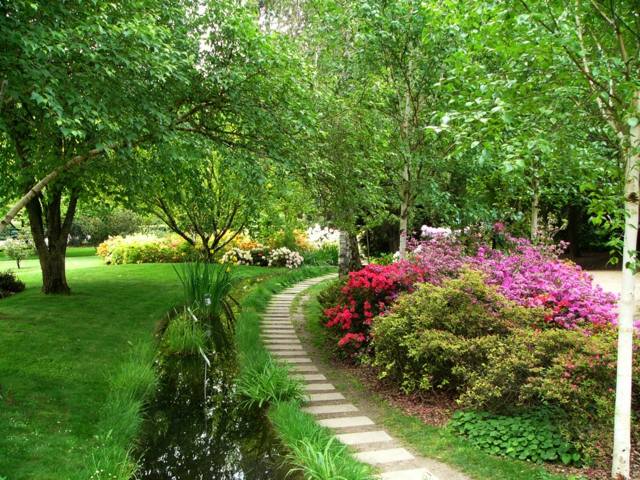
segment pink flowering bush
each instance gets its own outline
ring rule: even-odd
[[[463,268],[471,268],[482,272],[488,284],[498,287],[499,292],[508,299],[523,307],[544,309],[546,313],[537,328],[554,328],[577,329],[591,333],[609,328],[616,320],[616,296],[594,285],[589,274],[576,265],[558,258],[567,245],[534,245],[526,239],[515,238],[503,233],[503,227],[499,225],[493,229],[501,235],[501,250],[481,243],[470,249],[454,236],[435,235],[424,240],[411,240],[408,245],[409,259],[387,265],[369,265],[360,271],[352,272],[340,291],[325,303],[326,326],[339,334],[338,345],[351,353],[363,350],[370,342],[370,326],[373,318],[383,313],[401,293],[413,291],[417,283],[427,282],[433,285],[441,285],[444,280],[458,277]]]
[[[559,259],[558,254],[563,245],[558,247],[548,246],[535,246],[525,239],[509,238],[511,248],[507,252],[480,246],[476,255],[466,259],[466,263],[485,273],[487,283],[498,286],[504,296],[525,307],[544,307],[548,312],[544,319],[548,324],[570,329],[580,328],[591,331],[605,329],[616,323],[616,296],[593,284],[591,276],[579,266]]]

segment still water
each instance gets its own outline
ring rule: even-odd
[[[145,424],[140,451],[142,459],[138,477],[144,480],[258,480],[296,480],[296,475],[286,475],[290,468],[285,462],[282,448],[263,412],[247,409],[235,394],[233,361],[219,361],[217,366],[206,367],[203,358],[163,359],[161,386],[154,403],[149,407],[148,418]]]

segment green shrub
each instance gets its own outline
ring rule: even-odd
[[[21,261],[26,259],[35,253],[34,247],[30,240],[26,238],[14,238],[4,241],[4,252],[7,257],[15,261],[18,269],[21,269]]]
[[[487,413],[465,412],[456,412],[448,426],[455,432],[468,438],[471,443],[482,450],[494,455],[506,456],[521,460],[527,460],[535,462],[547,461],[556,462],[560,461],[566,465],[573,464],[579,464],[583,459],[581,455],[557,426],[560,422],[562,417],[559,412],[546,409],[541,409],[513,416],[492,415]]]
[[[230,294],[233,286],[233,280],[231,269],[227,266],[199,261],[195,261],[174,268],[183,286],[185,303],[203,323],[210,332],[216,350],[220,352],[228,350],[233,344],[234,323],[235,319],[232,307],[233,299]]]
[[[10,271],[6,271],[4,272],[0,272],[0,299],[7,297],[20,292],[24,291],[26,287],[24,283],[16,277],[15,273]]]
[[[446,281],[440,286],[422,285],[413,293],[402,296],[388,314],[375,319],[373,325],[374,363],[379,369],[380,375],[398,383],[405,392],[440,389],[448,391],[457,397],[457,403],[468,409],[508,415],[512,409],[534,409],[546,406],[566,413],[562,428],[581,451],[589,453],[594,443],[600,443],[613,418],[616,362],[616,336],[613,328],[586,336],[582,331],[540,327],[545,311],[516,306],[483,282],[480,273],[465,270],[460,278]],[[635,391],[639,390],[640,368],[636,358],[633,378]]]
[[[201,350],[206,350],[207,345],[205,332],[202,326],[190,310],[185,310],[185,312],[171,319],[164,333],[162,340],[163,350],[170,355],[185,355],[196,354]]]
[[[139,215],[129,210],[117,210],[100,214],[81,214],[77,215],[73,223],[71,231],[71,239],[74,244],[86,244],[97,245],[101,243],[111,236],[124,236],[133,234],[141,229],[144,223],[143,218]]]
[[[306,265],[314,265],[318,266],[323,265],[328,265],[337,266],[339,257],[339,248],[337,244],[333,243],[324,243],[319,248],[306,250],[302,252]]]
[[[442,286],[435,286],[427,283],[419,285],[414,294],[402,296],[389,314],[375,318],[373,324],[374,347],[375,351],[374,365],[380,368],[381,376],[389,378],[399,383],[405,392],[420,390],[443,389],[454,391],[464,389],[468,369],[482,366],[486,360],[487,353],[500,335],[506,335],[514,325],[531,323],[539,312],[514,305],[497,292],[495,288],[485,284],[480,273],[466,270],[460,278],[445,281]]]

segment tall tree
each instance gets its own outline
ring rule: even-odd
[[[617,140],[620,158],[624,166],[624,198],[625,222],[623,252],[622,292],[620,301],[615,425],[612,470],[612,478],[630,478],[632,371],[633,341],[633,322],[635,310],[635,276],[637,257],[638,208],[640,180],[638,161],[640,157],[640,72],[637,65],[640,60],[640,27],[638,21],[637,1],[602,2],[598,0],[565,2],[547,0],[535,1],[520,0],[516,20],[518,31],[526,30],[526,38],[547,42],[555,47],[558,61],[572,68],[583,80],[583,94],[593,101],[603,123]]]

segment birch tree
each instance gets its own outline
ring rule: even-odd
[[[638,225],[640,130],[640,26],[636,1],[603,2],[599,0],[576,0],[572,2],[536,1],[520,0],[519,21],[529,25],[530,38],[540,37],[556,46],[559,59],[572,67],[583,78],[584,95],[592,99],[599,112],[601,119],[615,136],[621,161],[624,166],[624,204],[625,218],[621,296],[619,305],[617,381],[612,470],[612,479],[630,479],[632,371],[635,304],[635,280]]]

